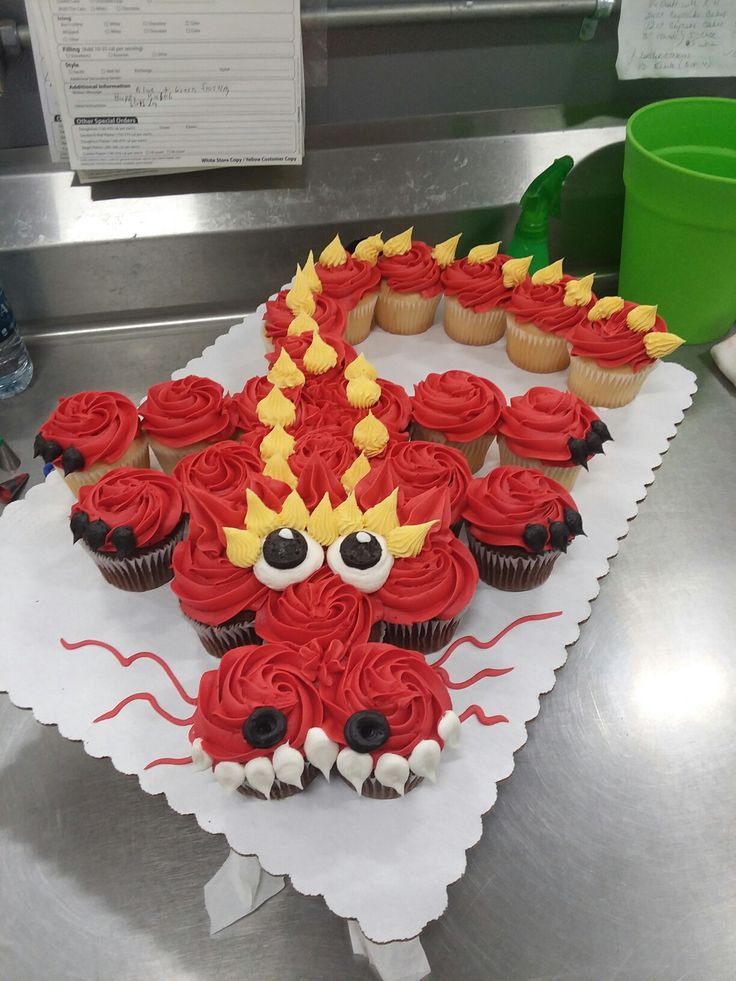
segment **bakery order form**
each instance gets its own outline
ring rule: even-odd
[[[37,21],[43,33],[43,52],[64,126],[70,162],[74,169],[188,168],[301,163],[304,150],[303,97],[304,92],[299,0],[30,0],[37,5]]]

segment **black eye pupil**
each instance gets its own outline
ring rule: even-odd
[[[285,715],[278,709],[271,707],[259,707],[253,711],[243,725],[243,737],[253,748],[269,748],[282,741],[286,734],[287,724]]]
[[[383,554],[382,546],[376,537],[367,532],[355,532],[346,536],[340,546],[340,555],[346,566],[358,569],[370,569],[379,563]]]
[[[262,549],[263,558],[267,564],[276,569],[292,569],[298,567],[306,558],[308,550],[306,539],[297,529],[283,528],[272,532],[265,538]]]
[[[358,753],[374,752],[387,742],[391,734],[388,722],[382,713],[372,710],[365,710],[354,713],[346,722],[344,728],[344,734],[348,746]]]

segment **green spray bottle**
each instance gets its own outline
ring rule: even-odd
[[[550,216],[559,217],[561,192],[565,180],[574,164],[573,158],[568,155],[555,159],[553,163],[533,180],[522,196],[520,203],[521,211],[511,243],[505,251],[512,257],[533,256],[529,270],[530,274],[550,263],[548,240]]]

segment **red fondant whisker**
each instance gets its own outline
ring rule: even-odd
[[[491,677],[500,677],[510,672],[514,669],[510,667],[506,668],[501,668],[497,669],[491,668],[484,669],[478,672],[470,678],[462,682],[454,682],[450,679],[446,669],[441,668],[440,673],[445,684],[449,689],[460,690],[471,686],[484,678]]]
[[[502,715],[488,716],[484,713],[480,706],[474,704],[469,706],[464,711],[459,717],[460,722],[462,723],[471,717],[475,717],[482,725],[489,726],[509,721],[508,718]]]
[[[105,642],[96,640],[85,640],[74,643],[70,643],[61,638],[60,643],[67,650],[76,650],[88,646],[96,646],[106,650],[114,656],[123,667],[128,667],[138,659],[152,660],[162,668],[182,699],[192,705],[196,705],[196,699],[190,696],[179,681],[166,661],[155,653],[147,651],[140,651],[128,657],[125,656],[113,646]]]
[[[173,724],[183,726],[193,723],[194,715],[184,719],[179,718],[172,715],[167,711],[161,707],[153,694],[146,692],[140,692],[129,695],[116,705],[114,708],[93,720],[95,723],[108,720],[115,717],[126,705],[134,701],[138,701],[142,700],[148,702],[161,717]]]
[[[177,766],[181,765],[185,765],[193,762],[192,757],[188,756],[189,757],[175,758],[161,758],[153,760],[146,765],[143,769],[147,770],[159,765],[173,765]]]
[[[468,642],[477,648],[485,650],[494,646],[510,631],[525,623],[553,618],[563,615],[561,610],[555,612],[527,615],[514,620],[488,641],[482,641],[471,635],[464,636],[454,641],[437,661],[433,662],[433,667],[440,668],[458,648]]]

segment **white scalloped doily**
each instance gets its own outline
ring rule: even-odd
[[[632,405],[601,413],[615,439],[581,476],[573,492],[589,537],[577,539],[545,585],[525,594],[503,593],[481,584],[459,631],[487,640],[514,619],[532,613],[563,611],[560,617],[520,625],[487,652],[465,645],[446,663],[453,680],[466,679],[485,666],[514,668],[510,673],[453,694],[457,712],[476,702],[489,714],[504,714],[510,722],[485,728],[472,718],[464,723],[460,749],[444,752],[437,786],[424,783],[401,800],[375,801],[357,797],[340,779],[315,781],[307,792],[279,802],[263,802],[222,791],[210,772],[195,773],[190,766],[143,768],[154,757],[188,755],[187,728],[166,723],[144,702],[131,703],[115,719],[95,724],[93,720],[131,692],[150,691],[169,712],[182,717],[191,714],[157,664],[141,660],[124,669],[107,651],[91,647],[67,653],[58,642],[93,638],[111,643],[125,655],[151,649],[166,659],[189,693],[196,694],[199,675],[215,666],[180,613],[168,587],[145,594],[126,594],[106,584],[81,548],[73,548],[67,522],[72,495],[55,473],[20,502],[8,506],[0,524],[0,567],[13,570],[3,583],[4,634],[0,656],[0,684],[17,706],[30,707],[39,722],[57,724],[63,736],[82,741],[90,756],[111,758],[118,771],[137,774],[146,793],[164,793],[174,811],[194,814],[203,830],[223,833],[238,853],[257,855],[267,872],[288,875],[296,889],[307,895],[321,894],[335,914],[357,919],[365,935],[378,943],[415,936],[447,907],[447,885],[463,875],[467,851],[482,834],[481,816],[495,803],[497,782],[512,773],[515,752],[526,741],[526,723],[539,712],[539,696],[554,687],[556,669],[562,665],[608,569],[608,559],[615,554],[696,389],[695,375],[676,364],[659,364]],[[398,337],[375,330],[361,347],[385,377],[410,387],[429,372],[459,367],[492,378],[509,397],[540,383],[565,388],[564,373],[542,376],[522,372],[507,361],[503,343],[475,349],[452,343],[437,326],[420,337]],[[237,392],[249,376],[264,373],[261,307],[173,377],[192,372],[212,377]],[[99,382],[114,388],[114,377]]]

